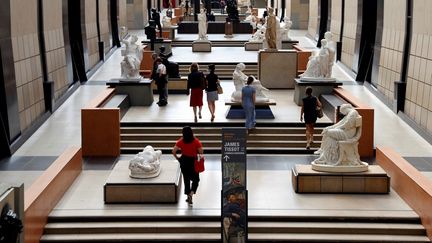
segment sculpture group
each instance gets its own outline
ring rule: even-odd
[[[242,89],[246,84],[248,77],[247,75],[243,73],[246,67],[244,63],[241,63],[237,64],[235,69],[233,73],[233,83],[234,81],[235,90],[232,94],[231,97],[231,101],[236,102],[241,102],[242,90]],[[269,101],[269,98],[262,92],[264,91],[268,91],[268,89],[261,85],[261,82],[254,77],[254,82],[250,85],[255,89],[256,93],[256,103],[264,103]]]
[[[162,154],[161,150],[156,150],[151,146],[149,145],[144,148],[143,152],[138,153],[129,163],[130,177],[135,178],[149,178],[156,177],[160,174],[161,168],[160,162],[160,158]]]
[[[140,46],[136,43],[138,40],[137,36],[133,35],[132,34],[129,41],[125,40],[122,42],[125,44],[125,48],[122,52],[123,59],[121,62],[121,77],[124,79],[140,79],[142,78],[139,73],[141,61],[142,59],[142,47]]]
[[[331,32],[325,32],[325,38],[321,40],[321,48],[317,55],[310,57],[308,62],[306,71],[300,75],[300,80],[317,81],[321,81],[321,80],[325,81],[331,79],[332,75],[332,69],[335,59],[335,54],[336,52]]]
[[[357,172],[366,171],[368,168],[368,164],[361,161],[358,151],[358,142],[361,136],[362,118],[356,110],[349,104],[342,104],[339,111],[345,116],[339,122],[331,126],[324,128],[322,135],[323,137],[320,149],[314,153],[320,156],[312,162],[312,168],[319,171],[336,172]]]

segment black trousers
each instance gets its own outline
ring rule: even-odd
[[[199,183],[200,179],[199,177],[199,173],[196,173],[195,170],[194,166],[195,158],[182,155],[179,161],[182,174],[183,174],[184,186],[184,194],[188,195],[192,191],[196,193]]]
[[[168,96],[167,83],[165,79],[161,79],[156,81],[157,89],[159,96],[159,102],[164,103],[166,104],[167,102]]]

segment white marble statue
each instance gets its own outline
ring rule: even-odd
[[[171,27],[172,26],[171,22],[171,18],[167,16],[163,16],[162,20],[162,24],[163,28]]]
[[[367,163],[361,161],[358,152],[358,141],[361,135],[362,118],[357,111],[353,108],[351,104],[342,104],[339,111],[344,115],[344,118],[334,125],[324,128],[323,132],[321,133],[323,137],[320,149],[314,153],[320,156],[312,162],[313,169],[325,171],[351,172],[355,172],[367,170]]]
[[[301,80],[306,79],[317,79],[317,81],[329,79],[329,55],[330,55],[329,51],[327,47],[327,40],[323,39],[321,41],[321,47],[320,51],[316,55],[309,57],[309,61],[308,62],[306,71],[302,74],[301,73],[300,78]]]
[[[122,51],[123,60],[121,62],[121,74],[122,78],[127,79],[140,79],[141,77],[139,73],[141,60],[142,60],[142,47],[136,43],[138,40],[137,36],[133,35],[130,37],[130,41],[126,40],[122,41],[125,45],[125,49],[123,50]]]
[[[280,29],[281,34],[280,35],[282,40],[285,41],[291,41],[291,38],[289,36],[289,32],[292,25],[292,21],[287,18],[285,18],[283,24]]]
[[[144,148],[143,152],[138,153],[129,163],[130,177],[137,178],[150,178],[155,177],[159,175],[161,170],[160,162],[160,158],[162,153],[161,150],[156,150],[151,146],[149,145]]]
[[[244,63],[241,63],[237,64],[235,69],[233,73],[233,80],[235,88],[235,90],[232,94],[231,97],[231,101],[236,102],[241,102],[242,90],[242,89],[246,84],[248,77],[247,75],[243,73],[246,67]],[[254,77],[254,82],[250,85],[255,88],[256,92],[256,103],[264,103],[269,101],[269,98],[262,92],[269,90],[263,86],[262,86],[260,81]]]
[[[265,35],[266,27],[260,24],[257,25],[257,30],[252,36],[249,40],[249,42],[259,42],[263,43],[264,39],[265,39]]]
[[[197,17],[198,17],[198,40],[208,40],[207,35],[207,19],[205,9],[201,9],[200,12]]]
[[[332,68],[336,58],[336,45],[334,41],[332,40],[333,36],[331,32],[330,31],[326,31],[328,32],[325,32],[324,37],[327,42],[327,44],[325,47],[328,51],[329,52],[328,65],[328,72],[326,76],[326,78],[331,78],[332,76]]]

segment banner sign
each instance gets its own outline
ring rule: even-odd
[[[246,173],[247,169],[246,162],[246,142],[247,134],[245,128],[222,128],[222,153],[221,157],[222,163],[222,182],[221,205],[222,212],[221,215],[222,238],[224,243],[235,242],[247,242],[247,194]]]

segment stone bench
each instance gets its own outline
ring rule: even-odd
[[[329,117],[332,122],[335,123],[339,120],[338,113],[339,115],[339,107],[343,104],[347,103],[346,101],[338,96],[336,96],[332,94],[323,94],[319,96],[319,99],[322,105],[322,109],[324,114],[328,117]]]
[[[112,79],[105,84],[111,88],[115,88],[115,94],[125,94],[129,96],[130,104],[132,106],[150,106],[153,102],[153,94],[151,89],[151,85],[152,81],[148,79],[144,79],[139,81],[135,81],[121,80]]]
[[[125,94],[119,94],[112,96],[103,106],[103,107],[108,108],[119,108],[120,110],[120,117],[122,118],[127,111],[130,106],[130,102],[129,95]]]
[[[274,99],[270,99],[268,102],[256,103],[255,106],[256,115],[256,119],[273,119],[275,118],[270,108],[270,106],[272,106],[276,105],[276,101]],[[230,106],[230,107],[227,112],[226,117],[228,119],[244,119],[245,115],[241,102],[232,101],[230,100],[226,100],[224,105]]]
[[[187,77],[185,76],[181,76],[183,77],[175,78],[168,78],[168,87],[167,85],[168,93],[171,94],[186,94],[188,93],[187,86]],[[153,94],[157,94],[157,87],[155,83],[156,82],[152,82],[152,86]]]

